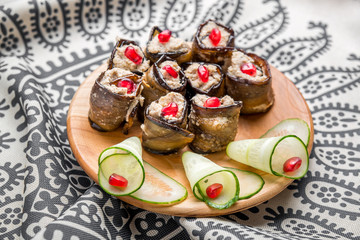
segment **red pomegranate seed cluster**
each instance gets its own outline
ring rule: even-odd
[[[223,189],[223,185],[219,183],[215,183],[207,187],[206,192],[208,197],[211,198],[215,198],[220,194]]]
[[[199,77],[201,81],[205,83],[208,82],[209,78],[209,72],[207,68],[205,66],[201,65],[198,68],[197,72]]]
[[[220,106],[221,104],[220,100],[218,99],[220,98],[215,97],[211,97],[209,98],[205,101],[205,102],[203,106],[206,107],[211,108],[215,108]]]
[[[110,175],[109,180],[109,184],[116,187],[120,187],[124,188],[127,187],[128,183],[128,180],[125,178],[115,173],[114,173]]]
[[[251,76],[254,77],[256,76],[256,72],[257,70],[254,64],[250,63],[244,63],[246,64],[242,64],[240,67],[241,72],[243,72],[243,73]]]
[[[166,107],[162,108],[161,113],[162,116],[170,116],[175,117],[178,112],[178,105],[174,102],[170,102],[172,103],[169,103]]]
[[[285,162],[283,165],[283,171],[286,172],[293,172],[298,169],[299,169],[302,163],[302,159],[298,157],[293,157],[291,158],[290,158],[286,161]]]
[[[170,30],[166,30],[162,31],[159,35],[158,33],[158,39],[160,43],[166,43],[170,40],[171,34],[172,34]]]
[[[211,34],[210,32],[209,38],[214,46],[217,46],[219,43],[221,39],[221,33],[219,29],[215,28],[213,30],[212,28]]]
[[[121,80],[117,83],[117,87],[127,88],[127,94],[131,94],[132,93],[136,90],[136,86],[134,82],[131,80],[126,78]]]
[[[178,73],[176,71],[173,67],[169,65],[165,65],[163,68],[166,72],[174,78],[177,78],[178,77]]]
[[[133,62],[138,65],[139,64],[141,64],[142,60],[142,58],[136,51],[134,47],[130,46],[126,48],[124,53],[127,58]]]

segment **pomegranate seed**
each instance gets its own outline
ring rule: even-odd
[[[131,79],[124,78],[126,79],[121,80],[117,83],[117,87],[127,88],[127,94],[129,94],[135,91],[136,90],[136,86],[133,81],[129,80]]]
[[[158,34],[158,38],[160,43],[164,43],[168,42],[171,36],[172,32],[169,30],[166,30],[162,31],[162,32]]]
[[[178,105],[174,102],[170,102],[172,103],[169,103],[166,107],[162,108],[161,113],[162,116],[174,116],[172,117],[176,116],[176,115],[178,111]]]
[[[134,47],[130,46],[126,48],[124,53],[127,58],[133,62],[138,65],[139,64],[141,64],[142,60],[142,58],[136,51]]]
[[[208,70],[205,66],[201,65],[198,68],[197,72],[199,77],[201,81],[205,83],[208,82],[209,75],[209,71]]]
[[[285,162],[283,166],[283,171],[286,172],[292,172],[300,168],[300,167],[302,163],[302,159],[298,157],[293,157],[291,158],[290,158],[286,161]]]
[[[215,183],[207,187],[206,192],[208,197],[211,198],[215,198],[220,194],[223,189],[223,185],[218,183]]]
[[[115,173],[114,173],[110,175],[109,180],[109,184],[116,187],[127,187],[128,183],[127,179]]]
[[[221,33],[219,29],[216,28],[212,29],[212,30],[209,36],[209,37],[213,45],[216,46],[218,45],[221,39]]]
[[[178,77],[178,73],[176,72],[174,68],[169,65],[167,65],[162,68],[163,69],[170,75],[174,78],[177,78]]]
[[[212,98],[208,98],[205,102],[203,106],[206,107],[212,108],[219,107],[221,104],[219,98],[215,97],[210,97]]]
[[[242,65],[241,66],[240,68],[241,72],[242,72],[253,77],[256,76],[256,72],[257,70],[254,64],[250,63],[246,63]]]

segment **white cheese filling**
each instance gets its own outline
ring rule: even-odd
[[[217,70],[217,67],[211,64],[204,64],[204,65],[207,69],[209,73],[209,77],[207,82],[203,82],[200,78],[198,74],[198,69],[200,65],[199,63],[193,63],[184,72],[186,77],[190,80],[191,84],[192,87],[195,88],[199,89],[203,91],[207,91],[209,89],[213,86],[217,85],[220,81],[221,80],[221,76]]]
[[[143,58],[144,60],[144,55],[140,48],[138,46],[131,44],[127,45],[124,45],[119,48],[117,48],[115,55],[113,59],[113,63],[115,68],[120,68],[131,71],[136,71],[145,72],[150,66],[150,62],[149,60],[145,60],[140,64],[136,64],[125,56],[125,52],[126,48],[130,46],[134,48],[137,54]]]
[[[179,93],[173,92],[171,92],[166,95],[161,97],[156,101],[152,102],[149,106],[148,112],[150,116],[157,118],[161,118],[161,117],[167,120],[176,120],[181,118],[184,110],[185,104],[185,100],[184,96]],[[161,114],[163,108],[168,106],[171,102],[175,102],[178,106],[178,110],[175,116],[167,115],[162,117]]]
[[[213,21],[209,21],[207,24],[202,27],[199,37],[200,37],[200,39],[205,46],[210,48],[215,47],[226,47],[230,36],[230,34],[225,28],[218,25],[214,22]],[[218,45],[214,46],[212,42],[209,37],[209,36],[211,32],[214,28],[220,29],[219,30],[221,34],[221,39]]]
[[[245,54],[239,51],[234,51],[231,56],[230,65],[227,70],[227,73],[232,75],[236,77],[244,78],[255,81],[264,81],[267,77],[268,76],[264,75],[260,67],[255,64],[253,59]],[[256,71],[256,76],[251,76],[242,72],[241,70],[241,66],[246,63],[253,63],[255,66],[257,70]]]
[[[116,85],[112,84],[111,84],[114,80],[131,75],[135,75],[131,72],[120,68],[112,68],[114,69],[107,70],[104,75],[100,83],[112,92],[115,93],[122,95],[129,95],[133,94],[134,93],[128,94],[127,94],[127,90],[129,89],[122,87],[117,87]]]

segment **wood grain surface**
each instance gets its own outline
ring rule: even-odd
[[[198,200],[194,197],[184,171],[181,161],[181,156],[183,152],[189,150],[187,146],[186,148],[176,154],[166,155],[168,156],[153,154],[143,150],[143,159],[184,185],[188,191],[188,197],[183,202],[173,205],[158,205],[146,203],[127,196],[118,198],[128,203],[140,208],[159,213],[177,216],[198,217],[202,217],[223,215],[241,211],[257,205],[277,195],[290,184],[293,180],[281,177],[277,177],[252,168],[229,159],[224,151],[205,156],[222,166],[228,166],[252,171],[261,175],[265,182],[263,189],[256,195],[248,199],[239,201],[227,209],[219,210],[208,207],[205,203]],[[106,65],[102,65],[88,76],[79,88],[73,98],[68,112],[67,125],[67,131],[70,145],[77,160],[86,173],[97,183],[98,161],[98,157],[102,150],[122,141],[131,136],[137,136],[141,138],[140,123],[136,121],[128,135],[123,135],[121,129],[111,132],[100,132],[91,128],[88,120],[89,100],[90,92],[94,82],[98,75],[106,69]],[[273,87],[275,95],[275,102],[272,108],[266,113],[247,116],[241,115],[239,121],[238,132],[236,136],[236,140],[258,138],[269,129],[282,120],[289,118],[300,118],[304,120],[309,124],[311,132],[310,140],[308,148],[309,153],[311,152],[314,132],[312,118],[307,104],[303,97],[292,82],[276,69],[271,66],[271,70],[273,77]]]

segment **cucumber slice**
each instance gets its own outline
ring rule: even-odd
[[[306,146],[300,138],[294,135],[287,135],[289,136],[255,139],[251,139],[232,142],[228,144],[226,151],[227,155],[234,160],[269,173],[279,176],[281,176],[293,179],[297,179],[302,177],[307,173],[309,162],[309,158]],[[299,169],[291,173],[283,171],[283,163],[291,157],[299,157],[302,159],[302,163]]]
[[[125,154],[125,155],[130,153],[134,154],[137,159],[142,163],[142,148],[140,139],[137,137],[131,137],[127,139],[102,151],[99,156],[98,161],[99,166],[101,162],[101,161],[105,159],[106,157],[111,155],[115,153],[121,154]]]
[[[239,192],[240,188],[239,186],[239,182],[236,176],[233,172],[218,165],[206,158],[201,155],[191,152],[185,152],[182,156],[182,160],[184,167],[186,175],[190,183],[193,192],[196,198],[203,201],[211,207],[219,209],[224,209],[229,207],[235,203],[238,199]],[[223,185],[223,189],[219,196],[215,198],[211,198],[207,197],[206,192],[206,188],[215,183],[219,183]]]
[[[148,163],[144,161],[145,175],[145,180],[143,184],[140,189],[129,195],[136,199],[140,200],[144,202],[156,204],[172,204],[180,202],[187,197],[188,193],[185,187],[181,184],[175,180],[164,173],[160,171]]]
[[[236,168],[226,167],[226,169],[228,169],[235,173],[239,181],[240,186],[239,199],[240,200],[249,198],[256,194],[262,189],[265,182],[261,176],[255,173],[250,171],[242,170]]]
[[[121,196],[128,195],[138,190],[142,186],[144,181],[145,175],[142,157],[142,151],[140,139],[136,137],[131,137],[118,144],[106,149],[100,154],[99,159],[99,168],[98,175],[99,185],[108,193],[115,196]],[[128,180],[128,186],[125,188],[121,188],[115,187],[109,184],[109,176],[114,173],[122,176]]]
[[[260,137],[263,138],[274,137],[290,135],[295,135],[299,137],[304,143],[307,147],[308,146],[310,138],[310,129],[308,125],[304,120],[297,118],[293,118],[291,119],[287,119],[280,122],[276,125],[270,129],[263,135]]]

